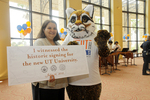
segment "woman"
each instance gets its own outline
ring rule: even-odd
[[[108,41],[108,47],[111,53],[113,51],[112,44],[113,43],[110,39],[110,41]]]
[[[117,51],[120,51],[121,49],[120,45],[119,45],[118,41],[115,41],[115,42],[112,48],[112,49],[116,50],[114,49],[118,48]]]
[[[120,51],[121,49],[120,45],[119,45],[118,41],[115,41],[115,42],[112,48],[112,49],[116,50],[114,49],[118,48],[117,51]],[[118,53],[117,63],[120,64],[118,62],[119,58],[119,54]]]
[[[67,85],[68,85],[67,78],[56,79],[55,81],[55,77],[52,75],[51,75],[49,80],[37,82],[33,82],[32,84],[32,88],[33,100],[64,100],[64,90]],[[51,20],[46,20],[43,24],[38,35],[37,39],[34,44],[34,46],[48,46],[61,45],[56,41],[61,39],[60,38],[57,30],[57,25],[55,21]]]

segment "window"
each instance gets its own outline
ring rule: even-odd
[[[11,42],[11,46],[32,46],[36,38],[41,26],[44,21],[48,19],[52,19],[56,21],[57,25],[58,31],[60,31],[60,29],[66,27],[66,16],[65,12],[66,6],[66,0],[9,0],[10,12],[10,26]],[[21,26],[27,22],[28,21],[32,22],[30,27],[32,31],[28,34],[25,36],[18,32],[17,27],[18,25],[22,25]]]
[[[95,31],[102,29],[104,29],[108,31],[109,32],[111,32],[111,20],[110,15],[111,17],[110,10],[110,0],[82,0],[82,8],[84,8],[89,4],[90,4],[94,5],[94,10],[93,19],[95,23],[96,29]]]
[[[147,33],[144,32],[146,32],[145,25],[145,2],[147,1],[143,0],[122,0],[122,19],[123,23],[122,21],[123,31],[123,36],[129,34],[130,38],[126,41],[125,39],[123,42],[123,47],[127,47],[131,50],[136,49],[138,49],[138,53],[140,53],[143,51],[140,48],[140,46],[144,41],[142,37],[142,36]],[[138,56],[137,54],[136,56]]]

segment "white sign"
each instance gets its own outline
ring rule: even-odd
[[[68,77],[80,75],[89,74],[88,66],[87,62],[86,53],[84,47],[85,46],[77,45],[69,45],[67,46],[39,46],[19,47],[7,47],[7,53],[8,73],[8,84],[10,85],[14,85],[32,82],[47,80],[49,80],[50,77],[48,77],[52,74],[54,75],[56,79],[66,77]]]

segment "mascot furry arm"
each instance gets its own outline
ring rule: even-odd
[[[110,33],[106,30],[99,30],[97,33],[97,37],[95,34],[95,24],[92,18],[93,16],[94,11],[94,7],[93,5],[89,5],[87,6],[82,10],[76,10],[72,8],[68,8],[66,9],[66,13],[68,17],[69,20],[67,26],[68,33],[69,33],[66,38],[62,45],[64,45],[68,44],[68,42],[76,40],[93,39],[94,39],[97,44],[99,50],[98,53],[101,57],[106,57],[108,56],[110,52],[108,47],[107,46],[107,41],[110,37]]]
[[[97,33],[97,35],[94,39],[96,42],[98,46],[98,50],[100,50],[98,52],[101,57],[107,57],[110,53],[110,51],[107,45],[107,40],[111,37],[109,32],[106,30],[99,30]]]

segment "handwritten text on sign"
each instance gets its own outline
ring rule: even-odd
[[[77,46],[40,46],[20,47],[7,47],[7,51],[8,69],[8,77],[9,85],[13,85],[26,83],[39,81],[48,80],[50,75],[52,74],[55,75],[55,79],[60,78],[74,76],[87,74],[89,73],[88,70],[87,60],[84,47],[79,45]]]

